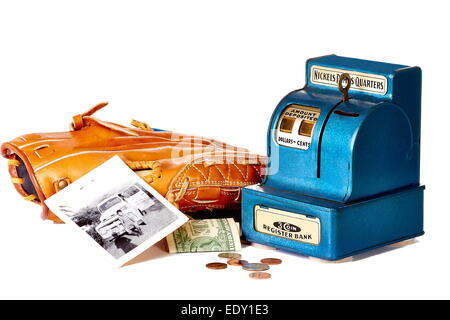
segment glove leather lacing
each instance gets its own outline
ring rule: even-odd
[[[127,165],[149,184],[153,183],[157,178],[161,178],[162,174],[161,164],[157,161],[125,161]],[[189,179],[190,178],[186,177],[177,195],[172,192],[168,191],[166,195],[166,199],[172,204],[176,207],[179,208],[178,204],[185,194],[189,186]]]
[[[23,178],[22,178],[15,176],[11,176],[11,182],[14,184],[22,185],[24,182]],[[8,166],[16,167],[20,166],[20,164],[19,160],[13,158],[9,158],[11,159],[8,159]],[[36,196],[33,194],[30,194],[23,196],[23,199],[28,201],[32,201],[36,199]]]
[[[186,177],[183,182],[181,187],[178,193],[176,195],[174,192],[168,191],[166,195],[166,199],[177,208],[179,208],[179,202],[184,196],[189,186],[189,183],[190,181],[188,177]]]

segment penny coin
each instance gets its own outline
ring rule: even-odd
[[[212,262],[214,263],[210,263],[206,264],[206,266],[208,269],[212,269],[216,270],[221,269],[225,269],[227,268],[227,264],[218,262]]]
[[[242,269],[249,271],[264,271],[269,269],[270,268],[268,265],[260,263],[250,263],[243,265]]]
[[[254,273],[250,273],[249,276],[250,278],[255,279],[261,280],[262,279],[267,279],[271,278],[271,274],[266,272],[252,272]]]
[[[248,263],[249,262],[245,260],[235,259],[229,259],[227,263],[232,266],[242,266]]]
[[[220,258],[233,259],[237,259],[241,258],[241,255],[237,253],[221,253],[218,255]]]
[[[265,259],[261,259],[261,263],[269,265],[278,265],[282,263],[282,260],[281,259],[273,258],[263,258]]]

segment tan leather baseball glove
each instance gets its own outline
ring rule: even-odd
[[[93,113],[107,105],[107,103],[101,103],[84,113],[73,117],[72,130],[68,132],[26,134],[1,145],[2,155],[8,159],[9,172],[15,188],[25,199],[40,204],[43,208],[42,218],[60,221],[44,204],[44,200],[96,167],[113,156],[118,155],[132,169],[148,183],[172,203],[185,213],[204,210],[225,209],[239,209],[242,187],[261,182],[265,158],[260,156],[249,154],[246,149],[239,148],[207,138],[177,134],[172,132],[153,130],[145,123],[133,120],[132,124],[137,128],[131,128],[93,118]]]

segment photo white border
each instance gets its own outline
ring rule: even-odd
[[[56,199],[71,191],[71,186],[77,186],[77,180],[57,193],[45,200],[46,205],[50,203],[49,207],[51,211],[67,224],[75,227],[76,232],[80,232],[92,241],[85,241],[90,243],[100,251],[111,262],[118,267],[122,266],[145,251],[156,243],[161,240],[184,224],[189,220],[182,212],[173,205],[146,182],[129,168],[119,156],[115,155],[107,160],[97,167],[80,178],[95,174],[95,170],[106,163],[112,163],[116,162],[117,167],[121,167],[130,172],[130,178],[134,176],[136,181],[140,184],[168,209],[177,216],[177,219],[148,239],[130,251],[119,258],[114,257],[105,249],[95,242],[95,240],[69,217],[58,210],[54,210],[51,199]]]

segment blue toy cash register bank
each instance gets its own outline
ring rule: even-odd
[[[328,260],[337,260],[381,246],[423,235],[423,197],[424,187],[419,184],[420,158],[421,68],[375,62],[330,55],[308,60],[306,66],[306,87],[290,93],[282,99],[272,115],[267,137],[269,162],[265,179],[261,184],[247,187],[243,190],[242,211],[243,234],[250,241]]]

